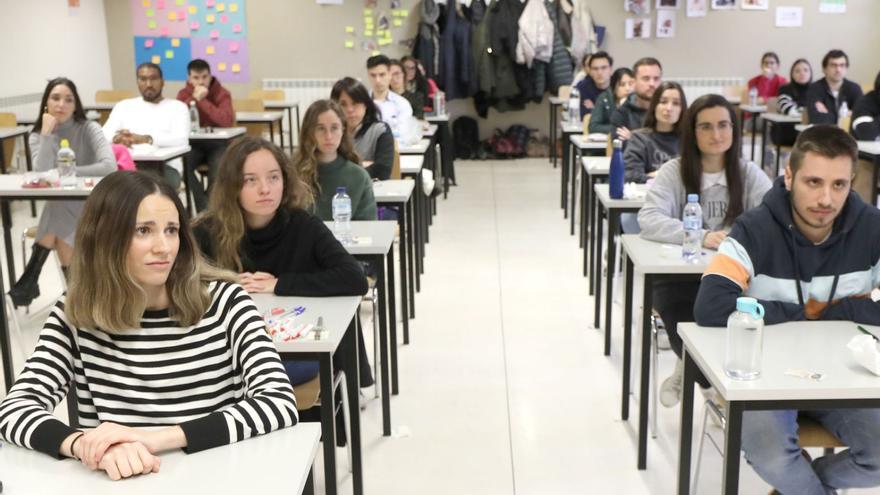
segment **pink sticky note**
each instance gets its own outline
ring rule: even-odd
[[[168,37],[169,35],[169,28],[167,27],[162,27],[160,32],[162,37]]]
[[[220,22],[225,24],[226,23],[228,22],[228,16],[225,14],[224,14],[220,16]]]
[[[180,9],[177,14],[177,17],[179,21],[185,21],[187,16],[186,12],[184,9]]]
[[[165,7],[165,1],[163,0],[157,0],[156,3],[156,8],[159,9],[164,9]]]
[[[152,39],[146,39],[144,42],[144,47],[147,48],[152,48],[154,45],[154,40]]]
[[[239,33],[243,30],[242,29],[240,24],[235,24],[232,29],[233,32],[235,33]]]
[[[206,0],[205,3],[206,7],[210,8],[214,7],[215,3],[215,1],[213,0]]]
[[[215,39],[215,40],[219,38],[219,31],[217,30],[212,30],[210,33],[210,35],[211,39]]]
[[[239,49],[239,44],[236,42],[231,42],[229,45],[229,51],[232,53],[237,53]]]
[[[191,23],[190,28],[190,29],[194,31],[199,29],[200,27],[200,26],[199,22],[195,21]]]

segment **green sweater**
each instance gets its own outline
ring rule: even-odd
[[[320,188],[320,195],[316,198],[315,209],[315,214],[325,221],[332,221],[332,199],[336,192],[337,187],[345,187],[352,203],[352,220],[377,220],[377,206],[373,192],[371,179],[367,171],[359,165],[349,161],[340,155],[332,162],[318,164],[318,180]]]

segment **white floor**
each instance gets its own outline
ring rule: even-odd
[[[544,159],[456,163],[459,186],[452,189],[448,201],[439,200],[427,254],[421,292],[416,297],[416,318],[411,325],[411,345],[400,348],[400,395],[392,398],[393,437],[381,437],[381,405],[373,399],[361,415],[366,494],[570,494],[577,493],[668,494],[675,493],[679,408],[660,410],[658,439],[649,439],[647,471],[636,470],[637,400],[632,401],[630,422],[619,420],[621,367],[620,309],[617,305],[611,358],[602,356],[602,334],[591,327],[593,302],[587,294],[587,281],[581,274],[581,253],[559,206],[559,173]],[[721,459],[718,453],[707,444],[698,493],[719,493]],[[36,305],[46,304],[60,292],[55,269],[48,263],[43,276],[44,295]],[[741,493],[768,493],[768,489],[743,461]],[[339,450],[341,493],[352,493],[343,450]],[[32,347],[42,315],[35,313],[25,337],[25,347]],[[673,366],[672,352],[661,354],[660,377],[668,376]],[[32,221],[22,205],[16,212],[16,227]],[[320,455],[316,465],[317,493],[324,493]],[[880,493],[876,490],[849,493]],[[694,416],[702,418],[700,406]]]

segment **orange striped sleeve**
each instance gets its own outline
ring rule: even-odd
[[[740,263],[731,257],[722,253],[718,253],[712,260],[707,267],[703,275],[718,275],[728,279],[740,286],[743,291],[747,291],[749,284],[749,274],[745,267]]]

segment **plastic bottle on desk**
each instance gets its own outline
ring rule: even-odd
[[[576,87],[572,87],[571,89],[568,106],[568,120],[570,124],[575,124],[581,121],[580,113],[580,96],[579,92]]]
[[[726,375],[731,378],[741,380],[751,380],[759,378],[761,374],[764,317],[764,308],[756,299],[749,297],[738,297],[736,305],[736,311],[730,315],[727,322],[724,370]]]
[[[684,238],[682,244],[682,259],[687,262],[694,263],[698,263],[700,259],[702,244],[702,212],[698,194],[688,194],[686,204],[683,211],[683,219]]]
[[[609,171],[609,196],[613,199],[622,199],[623,197],[625,169],[623,160],[622,149],[622,141],[616,138],[613,142],[613,148]]]
[[[435,116],[442,116],[446,115],[446,110],[445,106],[446,102],[445,93],[439,90],[434,93],[434,103],[433,107]]]
[[[850,115],[850,110],[846,101],[843,101],[840,106],[838,112],[838,126],[842,128],[849,127],[844,125],[846,123],[845,121]],[[850,129],[843,129],[847,131]]]
[[[338,240],[344,245],[350,245],[352,242],[351,227],[351,215],[352,211],[351,200],[348,195],[345,187],[337,187],[336,192],[332,200],[332,214],[334,222],[334,233]]]
[[[65,189],[72,189],[77,187],[76,164],[75,152],[70,147],[68,139],[61,139],[60,146],[57,156],[56,164],[60,182],[60,186]]]
[[[200,130],[200,120],[198,111],[195,101],[190,101],[189,112],[191,132],[194,133],[198,133]]]
[[[752,87],[749,91],[748,93],[749,97],[749,105],[752,106],[757,106],[758,104],[758,91],[756,87]]]

